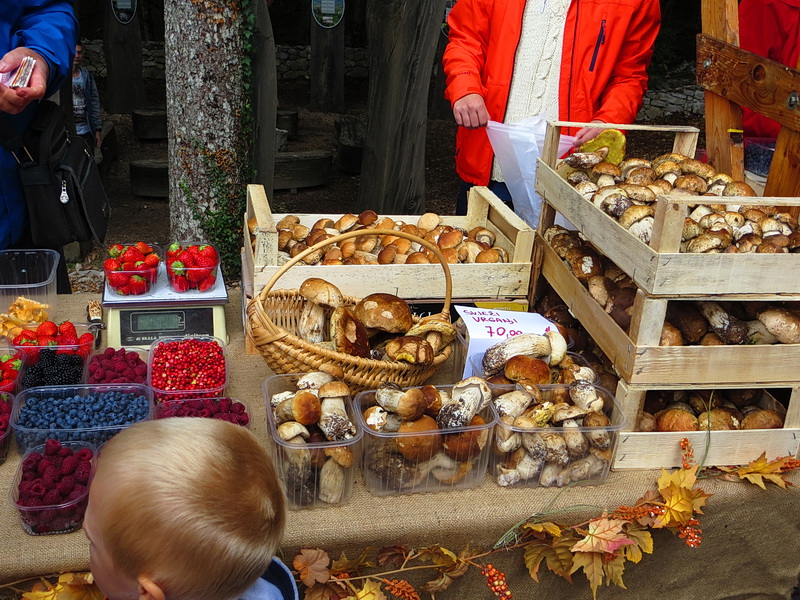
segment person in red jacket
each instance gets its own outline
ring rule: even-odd
[[[795,69],[798,65],[798,59],[800,52],[800,0],[741,0],[738,8],[739,18],[740,47]],[[746,137],[776,138],[780,129],[780,124],[749,109],[742,107],[743,129]]]
[[[511,123],[537,114],[548,119],[582,122],[632,123],[642,103],[648,80],[647,71],[660,25],[659,0],[476,0],[459,0],[448,15],[449,39],[443,58],[446,86],[445,95],[451,104],[458,129],[456,139],[456,169],[463,183],[457,206],[457,214],[466,213],[466,192],[471,185],[489,185],[502,199],[510,200],[492,151],[485,129],[488,120]],[[601,129],[587,127],[573,133],[578,145],[596,136]]]

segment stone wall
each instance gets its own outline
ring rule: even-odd
[[[673,113],[704,114],[704,92],[696,83],[670,89],[651,89],[646,93],[643,106],[637,117],[637,121],[650,121]],[[276,50],[277,62],[277,76],[279,80],[309,79],[310,65],[310,46],[278,46]],[[144,78],[164,79],[165,73],[164,46],[159,42],[143,42],[143,74]],[[368,52],[366,48],[345,48],[345,76],[352,78],[366,78],[368,74]],[[101,40],[93,40],[84,44],[85,63],[89,70],[102,77],[106,76],[106,69]]]

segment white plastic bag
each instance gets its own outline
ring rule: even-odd
[[[536,162],[543,150],[547,122],[544,118],[536,116],[511,124],[489,121],[486,130],[497,160],[502,171],[504,179],[513,200],[515,212],[533,228],[538,226],[541,209],[541,198],[535,191]],[[574,137],[562,135],[559,141],[559,156],[565,154],[573,145]]]

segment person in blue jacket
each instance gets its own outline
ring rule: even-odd
[[[98,89],[93,76],[86,67],[81,66],[81,61],[83,57],[83,44],[76,44],[72,75],[73,101],[73,112],[76,131],[87,143],[90,149],[100,146],[103,123]]]

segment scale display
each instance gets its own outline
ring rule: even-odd
[[[118,323],[113,323],[111,330],[114,334],[118,333],[120,346],[147,346],[153,341],[160,337],[176,335],[217,335],[219,327],[219,323],[215,321],[215,308],[220,309],[222,307],[206,306],[196,306],[181,308],[150,308],[145,310],[134,308],[129,309],[119,308],[114,311],[118,319]]]

